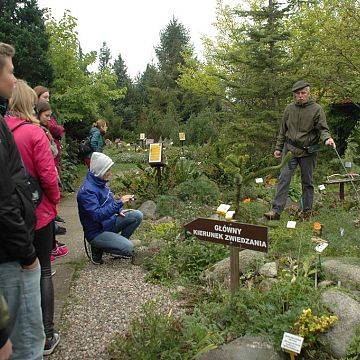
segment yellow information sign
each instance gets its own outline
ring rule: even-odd
[[[179,135],[179,140],[181,141],[185,141],[186,137],[184,132],[180,132]]]
[[[155,144],[150,144],[149,157],[149,163],[152,164],[161,164],[162,162],[162,144],[160,143],[153,143]]]
[[[140,140],[145,140],[145,133],[140,133]]]

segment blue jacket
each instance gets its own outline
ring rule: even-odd
[[[97,177],[89,171],[77,195],[78,209],[80,219],[86,239],[90,241],[102,232],[106,231],[115,232],[115,223],[117,215],[120,211],[123,205],[122,201],[113,199],[114,197],[105,180]]]

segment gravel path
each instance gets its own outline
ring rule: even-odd
[[[159,286],[148,283],[144,280],[146,273],[141,267],[132,265],[129,260],[117,260],[110,258],[105,258],[105,264],[96,266],[89,263],[80,272],[80,276],[72,286],[69,299],[70,303],[62,317],[61,322],[65,329],[62,334],[62,338],[57,350],[48,359],[56,360],[107,359],[106,347],[112,339],[115,332],[121,333],[125,331],[131,319],[139,315],[142,305],[151,299],[159,299],[161,308],[167,312],[177,303],[170,298],[169,291]]]

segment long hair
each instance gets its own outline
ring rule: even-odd
[[[16,85],[13,92],[9,102],[9,111],[11,115],[18,117],[34,124],[40,124],[34,113],[34,108],[36,104],[38,99],[36,94],[32,88],[23,80],[17,80]]]

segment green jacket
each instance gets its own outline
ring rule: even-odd
[[[283,151],[287,138],[299,145],[305,147],[319,143],[320,139],[324,142],[331,137],[326,120],[325,114],[321,106],[310,99],[307,103],[300,105],[293,103],[289,104],[285,109],[275,149],[275,150]],[[286,144],[286,148],[292,152],[297,157],[302,157],[308,155],[307,152],[290,144]]]
[[[95,152],[102,152],[105,142],[104,138],[100,131],[97,127],[92,127],[90,131],[90,142],[92,150],[89,154],[85,155],[89,158],[91,158],[92,153]]]

